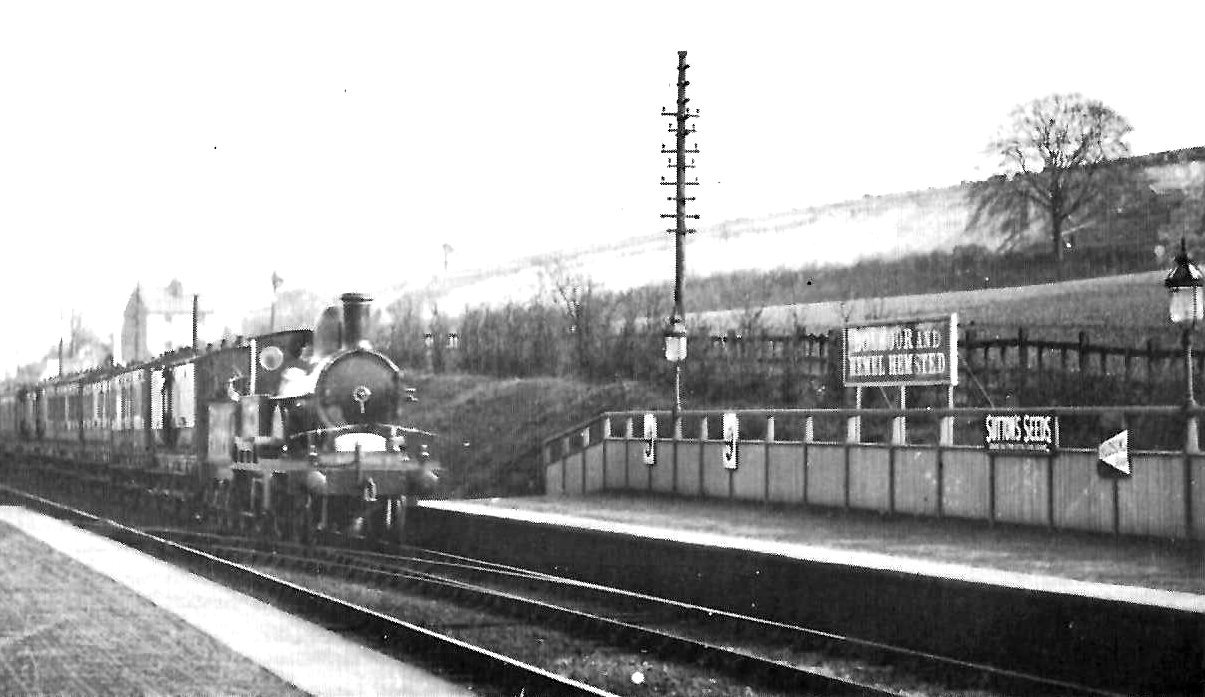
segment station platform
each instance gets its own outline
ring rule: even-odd
[[[422,506],[605,531],[712,546],[747,549],[803,559],[901,571],[1043,590],[1063,589],[1107,597],[1167,603],[1205,611],[1205,542],[1147,539],[1003,525],[990,526],[980,521],[881,516],[873,513],[641,495],[599,494],[586,497],[525,497],[422,502]]]
[[[46,694],[401,695],[464,695],[470,692],[425,671],[399,662],[323,628],[122,545],[44,515],[14,506],[0,506],[0,619],[0,682],[6,694]]]
[[[449,551],[864,640],[1128,694],[1201,694],[1205,687],[1205,547],[1199,542],[1131,538],[986,524],[975,521],[925,519],[837,510],[627,494],[598,494],[581,497],[544,497],[423,502],[408,519],[418,540]]]

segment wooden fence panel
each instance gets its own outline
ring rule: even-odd
[[[702,483],[700,478],[699,459],[703,447],[699,442],[681,441],[678,444],[678,467],[676,485],[676,492],[681,495],[694,496],[698,495],[701,490]]]
[[[1193,457],[1191,474],[1192,478],[1191,505],[1194,538],[1198,540],[1205,540],[1205,457]]]
[[[1098,532],[1112,532],[1114,523],[1112,480],[1102,478],[1097,471],[1097,453],[1084,453],[1064,451],[1059,454],[1054,473],[1054,523],[1055,527]]]
[[[582,458],[580,452],[575,452],[564,459],[563,484],[563,492],[567,495],[580,495],[583,490],[583,477]]]
[[[761,441],[748,441],[739,443],[738,452],[738,468],[732,472],[734,498],[743,500],[762,501],[766,500],[766,472],[765,443]],[[717,462],[715,466],[722,467],[722,463]]]
[[[562,474],[562,460],[557,460],[545,468],[546,479],[545,494],[551,496],[560,496],[564,494]]]
[[[729,498],[730,484],[729,471],[722,466],[722,460],[723,444],[718,441],[709,441],[704,444],[703,465],[703,484],[704,496],[725,499]]]
[[[604,443],[593,443],[584,451],[585,473],[584,489],[586,493],[591,493],[601,491],[605,489],[604,476],[604,462],[603,451]]]
[[[843,506],[845,502],[845,446],[811,444],[808,448],[807,475],[807,503],[832,506]]]
[[[673,448],[671,440],[659,439],[656,443],[656,465],[652,468],[652,483],[651,490],[660,493],[675,493],[675,468],[673,458]]]
[[[660,462],[653,467],[643,464],[644,440],[627,440],[627,450],[626,488],[635,491],[649,491],[650,469],[667,466],[668,463]]]
[[[894,453],[895,461],[894,471],[895,481],[895,508],[896,512],[924,515],[936,515],[938,510],[938,467],[938,450],[931,448],[897,448]]]
[[[965,448],[943,450],[943,512],[948,516],[967,518],[987,519],[990,508],[988,473],[989,467],[987,453],[981,449]]]
[[[1162,455],[1154,454],[1145,454],[1131,458],[1132,477],[1119,482],[1119,524],[1121,533],[1145,535],[1183,537],[1186,530],[1185,520],[1184,456],[1175,454]]]
[[[1049,461],[1047,457],[1019,456],[996,456],[995,463],[995,515],[997,521],[1044,526],[1049,520],[1049,489],[1048,485]]]
[[[849,501],[851,507],[860,509],[890,511],[889,488],[890,450],[886,447],[877,447],[864,445],[850,450]]]
[[[626,471],[628,466],[626,460],[629,450],[629,442],[625,440],[607,440],[604,445],[606,452],[606,468],[604,480],[605,490],[621,490],[626,488]]]
[[[803,501],[803,462],[804,445],[800,443],[772,443],[768,449],[770,479],[769,484],[769,500],[775,502],[799,503]]]

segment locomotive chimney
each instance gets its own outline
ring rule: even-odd
[[[367,341],[365,337],[368,329],[372,297],[359,293],[347,293],[340,296],[343,304],[343,321],[342,346],[343,350],[356,348]]]

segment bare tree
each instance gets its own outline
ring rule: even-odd
[[[1063,261],[1064,235],[1071,220],[1096,202],[1107,188],[1102,172],[1109,161],[1128,155],[1129,149],[1123,138],[1132,130],[1126,119],[1099,101],[1087,99],[1077,94],[1054,94],[1017,107],[1012,113],[1009,124],[989,148],[1002,156],[1005,177],[997,182],[1005,187],[995,192],[1000,201],[1017,200],[1035,205],[1048,219],[1053,253],[1056,263]]]

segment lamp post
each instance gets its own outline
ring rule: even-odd
[[[1197,322],[1205,318],[1205,291],[1201,271],[1187,254],[1185,241],[1182,236],[1180,252],[1175,258],[1175,265],[1164,281],[1169,294],[1169,313],[1171,321],[1181,327],[1185,361],[1186,386],[1185,407],[1186,424],[1185,443],[1186,452],[1198,452],[1198,418],[1195,412],[1196,405],[1193,389],[1193,331]]]

